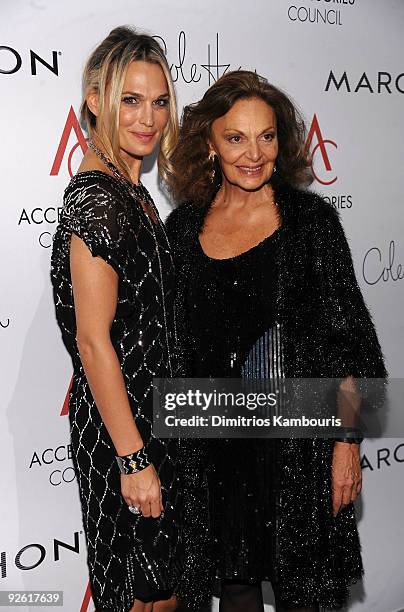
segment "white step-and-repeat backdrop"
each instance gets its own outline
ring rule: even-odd
[[[70,454],[66,398],[72,371],[55,322],[49,277],[50,244],[58,219],[64,188],[80,162],[86,142],[78,123],[81,71],[90,50],[116,25],[131,24],[157,35],[166,49],[181,106],[200,98],[207,87],[228,70],[240,68],[254,69],[291,94],[306,116],[316,179],[314,186],[339,209],[352,249],[357,275],[378,330],[391,376],[402,376],[404,260],[403,170],[404,148],[404,64],[403,59],[404,1],[400,0],[207,0],[201,2],[186,0],[0,0],[1,175],[0,308],[1,393],[0,398],[0,463],[1,467],[0,542],[0,590],[47,589],[64,590],[64,609],[70,612],[93,611],[85,558],[85,544],[76,482]],[[364,584],[355,587],[350,610],[357,612],[395,612],[404,607],[403,558],[404,544],[403,509],[404,438],[376,440],[363,444],[364,492],[357,507],[366,573]],[[155,164],[146,160],[143,179],[165,217],[170,207],[158,189]],[[271,609],[271,592],[267,588],[267,609]]]

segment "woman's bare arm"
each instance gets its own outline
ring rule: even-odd
[[[75,307],[77,330],[76,339],[83,367],[95,402],[118,455],[128,455],[143,447],[143,441],[137,428],[132,414],[118,357],[110,339],[110,328],[116,312],[118,293],[118,275],[101,257],[93,257],[84,242],[73,233],[71,240],[70,263]],[[150,465],[138,473],[127,475],[121,475],[121,487],[122,495],[128,505],[138,507],[144,516],[157,518],[163,510],[160,481],[153,465]]]
[[[135,423],[130,407],[125,385],[118,358],[110,338],[110,328],[116,311],[118,290],[118,275],[101,257],[93,257],[83,241],[73,233],[71,240],[70,261],[77,329],[77,344],[84,370],[94,399],[103,421],[113,442],[118,455],[127,455],[143,447],[143,442]]]

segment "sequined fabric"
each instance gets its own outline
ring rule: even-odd
[[[127,612],[133,605],[135,598],[149,601],[180,590],[179,582],[183,569],[179,507],[180,496],[177,472],[178,441],[157,439],[152,434],[152,376],[170,376],[175,366],[172,362],[174,339],[174,270],[169,246],[160,222],[154,227],[127,185],[113,177],[98,170],[77,174],[66,188],[63,209],[53,244],[51,272],[57,320],[65,343],[73,362],[74,374],[69,400],[69,415],[73,456],[77,475],[88,554],[88,565],[93,598],[98,611]],[[76,343],[76,324],[69,261],[70,239],[73,232],[87,244],[93,256],[99,256],[114,268],[119,277],[117,310],[110,331],[111,339],[119,359],[132,411],[149,456],[159,475],[162,486],[164,513],[158,520],[131,514],[121,494],[119,469],[115,457],[115,449],[95,404],[84,373]]]
[[[283,333],[275,339],[281,344],[283,372],[286,377],[318,377],[337,378],[352,375],[356,377],[385,377],[386,373],[382,354],[371,317],[365,304],[356,280],[349,247],[336,210],[316,194],[280,186],[275,193],[282,221],[277,241],[276,262],[278,271],[274,293],[274,319]],[[274,444],[274,465],[272,485],[275,523],[272,543],[267,553],[271,557],[265,564],[272,568],[278,597],[289,607],[311,606],[316,600],[324,608],[337,609],[345,606],[349,593],[349,586],[362,576],[363,570],[354,508],[352,503],[332,518],[331,478],[332,441],[324,440],[281,439]],[[189,280],[196,273],[192,253],[210,206],[200,207],[192,203],[185,203],[171,213],[166,224],[173,249],[177,271],[177,326],[180,342],[181,370],[185,376],[191,374],[197,348],[189,316],[185,307]],[[209,465],[209,457],[200,441],[194,440],[187,450],[201,457],[199,466]],[[235,477],[230,463],[227,476],[230,482]],[[210,506],[207,495],[203,507]]]
[[[191,265],[194,272],[189,282],[185,305],[197,346],[194,353],[193,376],[198,377],[215,377],[240,376],[242,366],[254,344],[273,324],[273,310],[274,254],[277,231],[255,247],[237,257],[219,260],[207,256],[197,240]]]
[[[280,333],[276,326],[273,335],[273,289],[275,281],[275,254],[278,231],[274,233],[256,246],[236,257],[220,260],[210,258],[203,251],[198,240],[195,246],[192,264],[193,274],[189,280],[186,301],[186,306],[196,347],[192,368],[194,377],[268,378],[275,376],[277,359],[276,342],[271,341]],[[273,573],[271,565],[275,509],[271,493],[273,477],[273,440],[244,439],[214,439],[209,442],[207,467],[214,563],[216,578],[253,582],[272,579]],[[231,465],[232,478],[227,477]]]

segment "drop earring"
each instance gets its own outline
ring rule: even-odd
[[[210,181],[213,183],[215,179],[216,174],[215,165],[215,161],[216,155],[212,150],[211,153],[209,155],[209,160],[211,164],[212,168],[210,174]]]

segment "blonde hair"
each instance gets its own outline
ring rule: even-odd
[[[129,169],[125,161],[121,158],[119,143],[119,111],[123,86],[128,66],[133,61],[144,61],[160,65],[166,78],[169,94],[169,120],[162,134],[158,159],[158,170],[162,179],[167,180],[173,172],[170,159],[178,138],[178,127],[177,108],[175,91],[169,67],[163,50],[157,41],[150,35],[138,33],[135,29],[125,26],[114,28],[109,34],[94,50],[87,61],[83,74],[83,99],[80,111],[81,121],[86,125],[89,136],[99,142],[115,166],[123,173],[129,175]],[[89,93],[96,91],[99,97],[99,115],[101,119],[106,111],[110,113],[109,129],[107,130],[103,121],[99,122],[97,131],[97,117],[91,112],[86,99]],[[110,85],[109,108],[105,109],[107,85]]]

